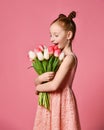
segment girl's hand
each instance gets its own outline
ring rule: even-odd
[[[55,74],[54,72],[47,72],[43,73],[43,74],[39,76],[39,80],[42,82],[46,82],[50,81],[54,78]]]
[[[38,76],[35,80],[35,83],[36,87],[37,85],[42,83],[45,82],[51,81],[54,77],[55,76],[55,72],[46,72]]]
[[[39,95],[39,93],[35,88],[35,94],[38,95]]]

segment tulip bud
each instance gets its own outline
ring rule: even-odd
[[[30,59],[30,61],[34,60],[36,57],[36,56],[35,52],[34,52],[30,50],[28,53],[28,55]]]
[[[61,52],[61,51],[62,50],[58,49],[54,51],[54,55],[55,57],[59,57],[59,56]]]
[[[48,60],[49,58],[49,53],[47,48],[45,49],[44,50],[44,59]]]
[[[44,46],[43,45],[39,45],[38,47],[42,52],[44,50]]]
[[[54,45],[53,48],[54,46],[54,50],[60,49],[58,47],[58,45]]]
[[[49,46],[48,49],[49,54],[52,55],[54,52],[54,47],[53,46]]]
[[[36,48],[38,49],[35,49],[36,54],[39,60],[42,61],[44,58],[43,54],[40,48]]]
[[[59,55],[59,60],[62,61],[63,60],[65,55],[64,52],[60,52],[62,53]]]
[[[48,47],[45,45],[43,45],[43,48],[46,49]]]
[[[37,55],[38,58],[41,62],[44,58],[44,57],[42,53],[43,52],[38,52]]]

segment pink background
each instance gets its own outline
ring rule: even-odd
[[[73,89],[75,93],[77,100],[80,117],[81,122],[82,130],[104,130],[104,119],[103,115],[104,113],[103,109],[104,105],[103,97],[104,89],[104,60],[103,56],[104,52],[104,0],[50,0],[52,1],[46,0],[1,0],[0,3],[0,130],[32,130],[34,122],[36,110],[37,102],[37,97],[34,92],[34,80],[36,76],[33,69],[27,69],[30,65],[29,58],[28,60],[27,54],[29,50],[34,48],[39,44],[50,44],[49,37],[49,26],[51,22],[57,17],[59,13],[65,13],[67,16],[70,11],[75,10],[77,11],[77,16],[75,20],[77,25],[77,30],[76,37],[73,43],[73,48],[79,60],[78,67],[73,85]]]

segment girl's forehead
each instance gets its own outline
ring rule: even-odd
[[[57,32],[63,31],[65,30],[61,27],[62,26],[57,23],[53,23],[50,27],[50,31],[54,32],[55,30],[56,32],[59,31]]]

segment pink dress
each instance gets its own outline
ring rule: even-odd
[[[50,95],[50,111],[41,106],[39,106],[38,104],[37,109],[33,130],[81,130],[80,125],[78,113],[76,101],[74,94],[72,90],[72,84],[76,70],[77,66],[77,59],[75,55],[73,54],[76,60],[76,64],[75,65],[71,71],[69,75],[69,72],[68,75],[66,79],[64,81],[59,88],[59,89],[61,89],[56,92],[49,93]]]

